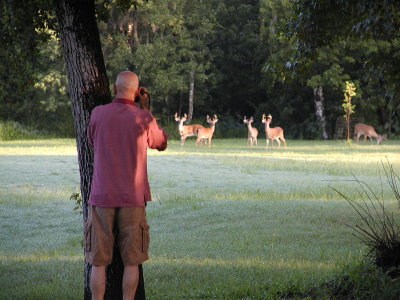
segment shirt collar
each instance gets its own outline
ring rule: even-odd
[[[128,99],[122,98],[116,98],[114,99],[113,99],[112,103],[117,103],[126,104],[135,105],[134,101]]]

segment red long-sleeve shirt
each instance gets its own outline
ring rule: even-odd
[[[150,189],[147,176],[147,146],[154,149],[163,147],[167,141],[167,136],[164,131],[160,129],[155,119],[149,111],[140,109],[134,105],[132,100],[118,98],[113,100],[111,104],[97,106],[92,112],[88,129],[88,142],[94,149],[94,168],[89,203],[94,206],[105,207],[145,206],[145,201],[151,201]]]

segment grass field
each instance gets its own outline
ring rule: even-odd
[[[214,140],[212,148],[196,148],[193,139],[181,147],[178,141],[172,141],[166,152],[149,151],[149,177],[154,201],[148,205],[148,219],[151,229],[151,260],[144,265],[147,299],[270,299],[275,292],[291,285],[303,286],[328,279],[345,265],[358,260],[365,250],[346,225],[362,224],[348,203],[339,197],[329,186],[335,187],[351,197],[358,199],[352,174],[369,184],[385,202],[388,209],[398,216],[400,212],[382,171],[382,162],[392,164],[395,170],[400,170],[400,141],[388,141],[381,145],[349,145],[340,141],[288,141],[288,150],[276,148],[265,150],[264,145],[253,148],[246,147],[246,139]],[[0,142],[0,299],[82,299],[83,291],[82,219],[69,198],[72,193],[79,191],[79,174],[74,140],[40,140],[28,141]]]

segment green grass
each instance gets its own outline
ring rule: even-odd
[[[196,148],[193,139],[187,141],[183,148],[178,141],[171,141],[166,152],[149,151],[149,176],[153,198],[147,209],[151,232],[150,260],[144,266],[147,295],[149,299],[259,299],[272,298],[275,292],[293,286],[304,286],[309,282],[318,282],[330,279],[346,264],[358,260],[365,250],[346,225],[362,224],[348,203],[339,197],[329,186],[332,186],[357,199],[352,173],[367,183],[384,198],[387,208],[397,216],[400,212],[397,203],[386,184],[380,163],[389,161],[396,171],[400,169],[400,141],[385,141],[384,145],[348,145],[340,141],[288,141],[288,149],[265,149],[263,140],[258,147],[247,148],[245,139],[214,140],[212,148]],[[74,209],[74,203],[68,199],[72,193],[79,191],[79,174],[74,140],[0,141],[0,283],[0,299],[82,299],[83,291],[82,218]]]

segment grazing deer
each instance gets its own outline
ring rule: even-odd
[[[218,120],[217,116],[215,114],[213,119],[211,119],[207,114],[207,124],[208,122],[211,126],[208,128],[200,128],[198,131],[198,136],[196,140],[196,145],[197,147],[200,142],[201,144],[202,139],[208,139],[208,143],[209,149],[211,146],[211,142],[213,134],[215,130],[215,125]]]
[[[369,137],[372,144],[373,142],[372,138],[376,138],[378,146],[385,138],[386,140],[386,135],[378,135],[373,127],[362,123],[358,123],[356,124],[355,125],[355,133],[354,138],[358,144],[360,136],[364,135],[364,142],[366,142],[367,137]]]
[[[197,136],[200,128],[204,128],[203,126],[199,124],[187,125],[183,125],[183,124],[187,119],[187,114],[186,114],[181,118],[179,118],[178,113],[175,113],[175,121],[179,123],[178,126],[178,130],[181,137],[181,146],[183,146],[185,141],[187,137],[194,136],[198,137]]]
[[[247,123],[248,132],[248,136],[247,145],[249,145],[253,146],[253,144],[257,145],[257,141],[258,131],[257,129],[252,127],[251,124],[254,121],[252,116],[250,119],[247,119],[245,115],[243,121],[246,125]]]
[[[263,114],[262,117],[262,121],[265,125],[266,141],[266,148],[268,148],[269,142],[270,139],[271,141],[271,147],[273,146],[273,142],[275,139],[278,143],[279,148],[280,146],[280,141],[281,139],[284,143],[285,148],[286,150],[286,142],[284,137],[283,130],[281,127],[270,128],[270,124],[272,120],[272,116],[269,114],[267,118],[265,114]]]

